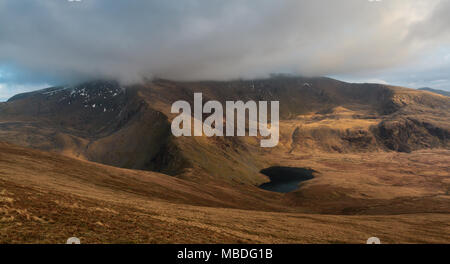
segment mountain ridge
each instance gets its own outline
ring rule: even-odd
[[[327,78],[278,77],[271,79],[223,82],[177,82],[159,79],[142,84],[125,87],[114,81],[98,81],[85,83],[77,86],[51,88],[15,96],[0,107],[0,119],[5,130],[0,138],[20,145],[55,151],[76,157],[120,167],[160,171],[173,175],[181,174],[184,169],[197,166],[208,167],[196,153],[208,153],[213,149],[225,156],[235,152],[227,160],[239,163],[243,167],[253,166],[262,167],[261,163],[252,153],[284,151],[292,152],[300,148],[304,151],[361,152],[380,150],[390,150],[408,152],[418,149],[432,147],[448,147],[450,134],[447,111],[450,105],[450,100],[415,90],[377,84],[351,84]],[[171,103],[181,99],[192,103],[194,92],[202,92],[205,101],[216,100],[223,103],[227,100],[251,100],[280,101],[281,143],[273,150],[262,150],[257,148],[253,138],[174,138],[170,132],[170,122],[174,115],[170,113]],[[23,129],[39,132],[22,139],[11,136]],[[240,152],[249,154],[247,163],[242,163],[236,155]],[[258,170],[248,168],[255,174],[252,181],[258,184],[261,180]],[[347,113],[332,111],[340,107],[346,109]],[[224,158],[216,157],[218,166]],[[210,175],[214,170],[207,170]]]
[[[442,90],[430,88],[428,87],[423,87],[425,88],[420,88],[417,90],[427,91],[442,95],[450,97],[450,92]]]

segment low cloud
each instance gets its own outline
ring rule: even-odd
[[[79,2],[70,2],[63,0],[0,0],[0,64],[13,65],[21,71],[30,73],[19,77],[28,81],[45,78],[54,82],[96,78],[116,78],[124,82],[137,82],[143,77],[158,77],[185,80],[247,78],[262,77],[274,72],[285,72],[313,76],[369,73],[407,64],[440,45],[448,44],[450,1],[419,1],[404,0],[373,2],[362,0],[335,1],[315,0],[294,1],[250,0],[189,0],[181,1],[159,0],[144,1],[138,0],[117,1],[97,0],[83,0]]]

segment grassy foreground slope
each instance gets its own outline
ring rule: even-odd
[[[256,203],[255,194],[246,197],[240,189],[233,192],[225,187],[196,184],[162,174],[150,172],[122,169],[48,153],[0,143],[0,243],[63,243],[71,236],[78,236],[83,243],[364,243],[368,237],[377,236],[385,243],[449,243],[450,214],[446,213],[415,213],[396,215],[340,215],[285,212],[282,195],[263,192]],[[241,208],[252,207],[256,209],[233,209],[238,203]],[[273,201],[267,199],[269,194]]]

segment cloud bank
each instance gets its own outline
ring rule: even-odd
[[[262,77],[275,72],[285,72],[310,76],[364,74],[410,64],[438,47],[449,44],[450,30],[450,1],[428,0],[386,0],[379,2],[371,2],[364,0],[305,0],[301,1],[245,0],[186,0],[182,1],[162,0],[129,0],[125,1],[87,0],[80,2],[69,2],[65,0],[0,0],[0,64],[17,69],[15,79],[45,82],[67,81],[94,78],[116,78],[124,82],[137,82],[143,77],[157,77],[184,80],[247,78]]]

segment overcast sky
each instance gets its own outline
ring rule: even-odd
[[[265,77],[272,73],[289,73],[307,76],[328,76],[352,82],[374,82],[395,84],[414,88],[427,86],[450,91],[450,0],[272,0],[83,0],[79,3],[66,0],[0,0],[0,100],[4,100],[17,93],[57,84],[67,84],[95,78],[114,78],[126,83],[138,82],[144,77],[156,77],[183,80],[250,78]]]

